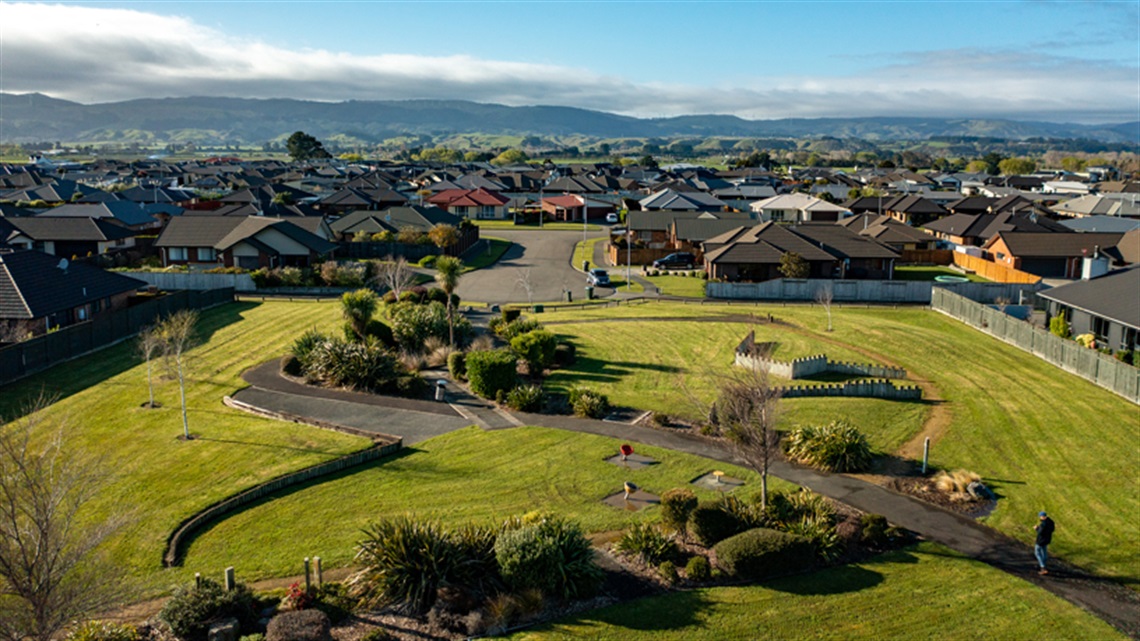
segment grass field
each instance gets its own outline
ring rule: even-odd
[[[861,563],[823,570],[812,574],[781,579],[756,586],[707,588],[669,594],[591,611],[509,637],[514,641],[551,641],[584,638],[615,641],[757,639],[866,639],[906,641],[956,639],[1016,639],[1097,640],[1126,639],[1119,632],[1085,611],[1033,585],[935,545],[922,544],[910,549],[886,554]]]
[[[589,532],[619,529],[634,520],[657,520],[657,509],[634,513],[620,511],[600,502],[604,497],[617,491],[628,478],[654,494],[682,485],[713,469],[721,469],[752,482],[742,490],[750,493],[760,486],[753,473],[706,459],[641,445],[637,451],[661,461],[657,466],[630,472],[603,460],[617,453],[620,439],[533,427],[488,432],[472,427],[428,440],[393,458],[359,468],[305,489],[276,497],[219,523],[192,543],[186,556],[186,567],[214,575],[229,565],[238,565],[243,578],[283,576],[293,571],[304,556],[320,556],[327,567],[349,565],[362,527],[377,516],[409,513],[454,524],[469,522],[496,523],[510,516],[546,509],[576,520]],[[697,489],[703,497],[715,494]],[[772,487],[792,487],[781,482]]]
[[[681,318],[694,316],[768,312],[829,344],[827,354],[843,358],[843,350],[869,350],[907,369],[911,377],[933,381],[952,420],[943,435],[935,434],[931,462],[941,468],[965,468],[981,474],[1002,498],[987,523],[1020,540],[1030,543],[1036,512],[1046,508],[1058,523],[1058,532],[1050,551],[1095,572],[1129,582],[1140,582],[1140,558],[1126,542],[1140,540],[1140,416],[1136,406],[1105,390],[938,313],[920,309],[865,309],[842,307],[834,309],[835,331],[827,334],[825,312],[814,306],[685,305],[678,303],[654,303],[631,307],[559,311],[557,320],[647,316]],[[614,400],[638,400],[643,407],[659,398],[664,408],[676,403],[678,379],[676,369],[707,358],[724,365],[740,331],[718,333],[707,323],[680,323],[666,336],[659,325],[631,325],[627,330],[603,328],[600,324],[580,324],[573,337],[584,346],[581,363],[551,378],[565,385],[577,375],[587,385],[605,385]],[[866,416],[884,418],[890,434],[862,423],[855,409],[849,415],[879,445],[903,441],[918,423],[915,416],[868,410]],[[609,344],[608,331],[627,331],[633,334]],[[825,405],[810,401],[810,412],[826,418]],[[590,345],[608,344],[609,353],[592,352]],[[568,334],[573,326],[554,324],[551,330]],[[602,358],[614,361],[608,370],[597,363]],[[902,409],[919,405],[892,403],[891,408]],[[794,415],[797,406],[787,401]]]
[[[975,274],[967,274],[942,266],[899,266],[894,268],[894,279],[902,281],[934,281],[937,276],[945,275],[950,276],[965,277],[971,282],[992,282],[987,279]]]
[[[656,286],[662,295],[697,298],[705,298],[704,285],[706,281],[699,277],[681,276],[674,274],[648,277],[644,277]]]
[[[313,325],[329,330],[339,327],[339,306],[332,302],[314,303],[234,303],[203,313],[199,326],[209,342],[190,352],[188,397],[190,430],[198,438],[187,443],[176,439],[182,432],[177,384],[168,380],[156,384],[156,398],[164,407],[152,411],[139,406],[147,400],[146,367],[139,362],[129,341],[0,389],[0,408],[7,417],[19,410],[26,399],[43,389],[62,398],[43,413],[48,420],[65,420],[68,447],[102,457],[116,480],[89,505],[91,518],[130,506],[131,524],[107,544],[110,553],[127,576],[141,581],[143,590],[166,588],[175,575],[160,570],[166,537],[183,518],[227,495],[284,473],[368,446],[367,440],[301,425],[258,418],[223,406],[222,397],[241,387],[240,371],[285,351],[295,337]]]
[[[599,237],[577,242],[569,264],[575,269],[581,270],[584,261],[589,261],[592,267],[594,263],[595,248],[598,243],[607,241],[606,237]]]

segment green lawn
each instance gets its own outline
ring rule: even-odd
[[[705,298],[704,285],[706,281],[699,277],[681,276],[673,274],[648,277],[644,277],[656,286],[662,295],[697,298]]]
[[[606,242],[607,238],[603,237],[599,237],[577,242],[570,262],[574,269],[581,270],[584,261],[589,261],[592,267],[594,264],[595,246],[600,242]]]
[[[722,469],[753,482],[743,490],[750,493],[759,487],[758,478],[750,472],[706,459],[642,445],[636,451],[661,461],[659,465],[631,472],[603,460],[617,453],[621,427],[616,424],[612,438],[534,427],[488,432],[472,427],[425,441],[390,459],[362,467],[295,492],[284,494],[230,517],[202,535],[187,549],[186,567],[214,576],[228,565],[236,565],[241,575],[249,579],[286,575],[295,572],[302,557],[317,555],[328,567],[349,565],[362,527],[378,516],[406,513],[456,524],[467,522],[492,523],[534,510],[550,510],[579,522],[589,532],[620,529],[633,520],[658,519],[656,508],[637,513],[624,512],[601,503],[602,498],[619,490],[628,478],[654,494],[682,485],[713,469]],[[713,496],[711,492],[696,490],[703,496]],[[781,482],[774,487],[792,487]]]
[[[1023,542],[1030,542],[1037,511],[1047,509],[1059,526],[1050,551],[1094,572],[1132,582],[1140,582],[1140,556],[1128,542],[1140,541],[1140,409],[1118,396],[943,315],[918,308],[888,309],[833,308],[835,332],[827,333],[825,312],[815,306],[687,305],[676,303],[653,303],[632,307],[563,311],[557,320],[630,317],[680,317],[768,312],[824,340],[877,353],[907,369],[913,377],[934,382],[952,418],[948,431],[933,443],[931,461],[937,467],[969,469],[983,476],[1001,497],[996,511],[984,521]],[[658,409],[681,406],[677,366],[690,370],[706,359],[723,367],[743,333],[717,330],[710,323],[688,323],[689,342],[655,324],[580,324],[574,335],[582,345],[584,359],[571,370],[554,374],[552,381],[566,383],[579,376],[588,385],[605,386],[617,402],[661,403]],[[845,412],[878,446],[905,441],[919,423],[909,410],[923,405],[890,402],[885,410],[855,409]],[[804,405],[823,419],[829,413],[818,400],[786,401],[793,415]],[[567,334],[574,326],[554,324],[551,330]],[[882,432],[859,415],[884,422]],[[834,357],[844,357],[842,351],[829,345],[826,352]],[[620,341],[607,337],[616,331],[627,332]],[[597,361],[604,358],[613,362],[608,368]],[[605,345],[605,353],[590,349]],[[902,410],[896,419],[889,411]],[[700,389],[700,380],[688,385]]]
[[[937,276],[947,275],[952,276],[965,277],[971,282],[992,282],[975,274],[967,274],[942,266],[897,266],[894,270],[894,279],[902,281],[934,281]]]
[[[513,243],[505,239],[493,237],[483,237],[483,239],[488,241],[488,247],[486,251],[482,252],[468,260],[464,260],[463,271],[464,273],[488,267],[496,262],[503,256]]]
[[[145,590],[163,589],[188,571],[160,571],[166,539],[174,527],[191,513],[237,491],[281,474],[368,446],[365,439],[296,424],[262,419],[223,406],[222,397],[241,387],[240,371],[284,352],[297,335],[313,325],[329,330],[339,327],[339,306],[334,303],[242,303],[226,305],[204,313],[199,324],[209,342],[190,352],[188,397],[190,429],[198,438],[187,443],[176,439],[182,432],[177,384],[168,380],[156,384],[156,398],[164,407],[152,411],[139,406],[147,400],[146,370],[134,353],[134,346],[129,341],[0,389],[0,410],[9,417],[42,388],[62,398],[45,411],[45,418],[67,420],[67,447],[104,458],[115,479],[111,486],[88,505],[90,517],[127,510],[132,523],[107,544],[109,551],[127,578],[138,579]]]
[[[955,639],[1123,639],[1127,638],[1094,616],[1036,586],[932,544],[922,544],[910,549],[891,553],[860,563],[772,581],[754,586],[707,588],[673,593],[591,611],[509,637],[515,641],[553,641],[561,639],[588,639],[626,641],[753,639],[865,639],[909,641]]]

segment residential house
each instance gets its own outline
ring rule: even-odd
[[[473,219],[496,219],[501,220],[508,218],[508,204],[511,200],[499,193],[480,189],[471,190],[465,189],[450,189],[435,194],[428,198],[428,203],[439,207],[460,218]]]
[[[635,210],[627,212],[626,225],[634,240],[650,248],[659,249],[671,248],[675,238],[673,228],[674,221],[683,219],[728,220],[735,221],[737,226],[752,224],[755,219],[752,213],[738,212],[667,211],[640,211]],[[682,236],[682,241],[687,240]]]
[[[1102,216],[1110,216],[1134,218],[1140,218],[1140,201],[1135,194],[1126,194],[1122,193],[1111,196],[1085,195],[1059,203],[1051,208],[1059,215],[1067,217]]]
[[[900,258],[900,252],[870,236],[862,235],[847,227],[835,224],[816,223],[789,226],[791,231],[835,257],[838,261],[832,276],[843,279],[873,279],[892,280],[894,264]]]
[[[710,279],[759,282],[783,277],[780,271],[781,259],[787,252],[795,252],[808,263],[810,278],[831,278],[839,262],[838,258],[813,242],[793,232],[791,227],[768,221],[752,227],[740,227],[703,242],[705,267]]]
[[[1056,221],[1040,216],[1032,210],[1019,213],[1007,211],[996,214],[955,214],[933,221],[922,226],[921,230],[943,241],[960,246],[981,246],[999,232],[1003,231],[1068,233],[1070,230]]]
[[[891,198],[882,203],[882,210],[884,214],[889,216],[900,222],[916,227],[920,226],[947,215],[948,211],[941,206],[920,196],[912,195],[900,195]]]
[[[674,212],[681,211],[712,212],[725,211],[729,208],[727,204],[712,195],[697,191],[679,191],[675,189],[667,188],[656,192],[638,201],[641,211],[665,211]]]
[[[812,222],[835,222],[851,214],[845,207],[828,202],[815,197],[800,193],[792,193],[772,197],[752,203],[749,208],[763,221],[795,223]]]
[[[162,251],[163,265],[188,265],[208,268],[221,266],[248,269],[269,268],[285,266],[308,267],[331,255],[336,248],[336,244],[300,226],[302,221],[324,222],[319,219],[298,218],[294,219],[251,216],[246,218],[226,216],[185,216],[172,219],[154,244]]]
[[[899,222],[888,216],[864,213],[841,220],[837,223],[863,236],[867,236],[900,252],[911,250],[930,250],[936,248],[937,241],[928,234]]]
[[[91,218],[107,221],[137,232],[161,229],[163,222],[142,205],[129,201],[116,201],[91,204],[67,204],[45,210],[36,216],[43,218]]]
[[[13,333],[40,335],[52,329],[90,320],[108,312],[125,308],[131,295],[147,284],[139,280],[33,250],[0,248],[0,326],[0,335]]]
[[[31,217],[5,218],[11,230],[7,234],[6,243],[13,247],[38,250],[56,256],[68,258],[79,258],[123,251],[134,247],[136,232],[107,220],[84,217],[58,217],[37,216]]]
[[[1102,263],[1090,265],[1088,277],[1075,282],[1038,292],[1038,297],[1048,301],[1048,315],[1052,317],[1063,314],[1069,323],[1073,335],[1091,333],[1095,338],[1097,347],[1105,347],[1115,350],[1140,350],[1140,289],[1140,264],[1110,272],[1101,258]],[[1095,275],[1103,269],[1106,273]]]
[[[591,199],[581,195],[570,194],[559,196],[545,197],[541,204],[543,212],[551,219],[561,221],[582,221],[584,215],[587,220],[604,220],[607,214],[615,213],[615,207],[612,203]]]
[[[1086,256],[1093,256],[1116,246],[1124,235],[1117,233],[1102,233],[1096,232],[1076,233],[1001,231],[985,243],[982,248],[995,262],[1045,278],[1073,279],[1080,276],[1082,261]]]

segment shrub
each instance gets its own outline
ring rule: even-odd
[[[375,319],[368,321],[364,329],[365,337],[372,337],[384,345],[390,347],[395,345],[394,335],[392,330],[387,324]]]
[[[587,597],[593,594],[601,582],[602,572],[594,565],[592,548],[577,526],[559,518],[545,518],[541,522],[504,530],[497,538],[494,548],[502,578],[508,587],[517,592],[529,589],[537,589],[544,593],[566,599]]]
[[[424,397],[429,387],[427,382],[418,372],[405,375],[395,378],[395,386],[394,390],[397,395],[408,398],[420,398]]]
[[[447,301],[447,295],[445,291],[438,287],[432,287],[427,290],[425,297],[425,301],[428,302],[435,301],[446,305]]]
[[[276,274],[272,273],[267,268],[260,268],[250,273],[250,277],[257,289],[277,287],[280,283],[279,279]]]
[[[889,524],[885,516],[877,514],[863,514],[860,519],[860,541],[866,545],[876,548],[881,548],[886,546],[889,542],[889,538],[888,534]]]
[[[360,390],[381,391],[390,386],[398,375],[402,373],[402,368],[395,356],[381,347],[377,341],[373,340],[358,343],[329,339],[319,344],[309,352],[309,363],[305,370],[306,378],[328,385],[347,387]]]
[[[244,635],[239,638],[239,641],[265,641],[265,635],[260,633],[254,633],[256,634]]]
[[[457,351],[448,355],[447,364],[448,370],[452,378],[456,380],[464,380],[466,376],[466,353]]]
[[[553,360],[554,364],[560,367],[567,367],[573,364],[576,358],[576,348],[572,343],[564,342],[559,342],[556,347]]]
[[[508,392],[505,401],[507,406],[516,411],[533,413],[540,412],[543,406],[544,394],[543,389],[541,385],[531,385],[527,386],[518,386]]]
[[[107,621],[88,621],[74,630],[66,637],[68,641],[138,641],[140,637],[139,632],[134,626]]]
[[[446,308],[440,302],[431,302],[423,306],[407,301],[387,306],[386,311],[390,321],[394,340],[402,350],[419,353],[428,339],[434,337],[446,342],[449,338],[449,331]],[[454,315],[454,322],[456,344],[464,345],[472,332],[470,321],[461,315]]]
[[[326,582],[313,591],[314,602],[312,607],[325,613],[329,618],[331,624],[335,625],[350,617],[354,611],[356,606],[355,600],[351,597],[345,584],[338,582]]]
[[[655,412],[657,411],[651,413],[649,420],[652,426],[660,428],[670,426],[670,419],[669,415],[662,412]]]
[[[398,297],[398,302],[406,302],[418,304],[422,301],[421,295],[409,290],[403,290]]]
[[[476,351],[468,353],[466,360],[466,374],[472,391],[481,397],[491,399],[496,397],[501,390],[504,394],[515,387],[517,380],[517,360],[514,354],[507,349],[490,351]]]
[[[743,531],[747,528],[737,515],[724,510],[719,502],[700,503],[691,513],[688,524],[688,531],[702,546],[711,547],[722,541]]]
[[[284,267],[280,269],[280,277],[281,285],[288,287],[299,287],[304,285],[303,273],[301,269],[296,267]]]
[[[516,308],[504,308],[501,313],[501,317],[506,324],[513,322],[519,319],[521,315],[521,310]]]
[[[690,558],[686,565],[685,573],[688,580],[696,582],[703,582],[708,581],[711,577],[711,565],[706,556],[698,555]]]
[[[225,618],[236,617],[244,627],[253,624],[257,618],[252,591],[243,584],[237,584],[233,590],[226,591],[223,586],[212,580],[203,578],[198,580],[197,585],[180,587],[167,602],[158,617],[167,624],[175,635],[187,641],[205,641],[210,624]]]
[[[637,556],[646,562],[652,564],[657,564],[673,558],[678,550],[672,538],[661,533],[657,528],[650,524],[633,523],[622,535],[615,544],[615,549],[620,552]]]
[[[492,329],[496,334],[505,340],[510,341],[517,336],[542,328],[541,323],[534,319],[520,319],[507,323],[501,323],[496,325],[497,329]]]
[[[315,328],[306,331],[294,341],[291,347],[291,353],[294,357],[303,371],[308,368],[313,350],[329,339]]]
[[[839,536],[835,525],[826,519],[812,516],[806,516],[798,521],[785,525],[781,530],[787,533],[800,536],[809,541],[817,558],[825,563],[830,563],[839,558],[843,551],[843,543]]]
[[[666,583],[673,585],[679,581],[679,576],[675,564],[671,561],[663,561],[658,567],[658,573]]]
[[[313,595],[307,590],[300,587],[300,582],[294,582],[289,587],[286,594],[281,603],[282,610],[301,610],[306,609],[312,606],[314,602]]]
[[[427,268],[433,266],[438,257],[437,255],[430,255],[430,254],[421,258],[417,263],[419,267]]]
[[[333,641],[330,630],[331,626],[328,616],[319,610],[299,610],[280,613],[271,619],[267,627],[266,636],[266,641]]]
[[[1064,314],[1059,314],[1059,315],[1052,317],[1049,322],[1049,328],[1051,333],[1062,338],[1069,338],[1071,335],[1071,328]]]
[[[370,631],[361,638],[361,641],[398,641],[398,637],[394,636],[393,634],[382,628],[377,628]]]
[[[801,537],[765,528],[755,528],[741,533],[720,542],[715,546],[718,562],[729,572],[739,577],[752,580],[787,574],[810,568],[813,562],[814,552],[810,543]]]
[[[868,469],[871,463],[872,455],[869,443],[860,431],[845,421],[834,421],[822,427],[806,426],[794,429],[786,439],[785,448],[789,457],[800,462],[826,471],[837,472],[856,472]]]
[[[350,593],[359,600],[361,606],[369,608],[391,605],[401,612],[418,615],[427,612],[435,602],[438,590],[452,577],[461,561],[456,547],[436,523],[415,521],[405,516],[381,520],[364,528],[364,539],[358,543],[356,559],[363,567],[350,581]]]
[[[598,419],[604,418],[610,409],[608,397],[602,394],[586,388],[572,388],[568,395],[568,401],[575,415],[582,417]]]
[[[667,529],[678,532],[684,535],[687,530],[687,525],[691,514],[698,504],[698,499],[694,492],[687,488],[674,488],[664,493],[661,497],[660,505],[662,516],[662,523]]]
[[[510,345],[515,354],[526,363],[528,370],[532,376],[539,376],[553,363],[555,350],[557,346],[557,337],[551,332],[540,329],[536,329],[516,336],[510,340]]]
[[[1114,352],[1113,356],[1120,361],[1130,365],[1134,364],[1136,354],[1133,350],[1121,349]]]
[[[828,499],[807,489],[802,489],[789,493],[777,491],[769,493],[767,518],[777,524],[789,524],[797,522],[805,518],[820,519],[834,524],[837,516],[835,509]],[[758,501],[758,496],[753,500]]]

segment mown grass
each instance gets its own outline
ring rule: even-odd
[[[696,298],[705,298],[704,286],[706,281],[701,277],[682,276],[675,274],[660,275],[644,277],[650,282],[654,284],[662,295]]]
[[[609,309],[562,310],[556,315],[558,320],[647,316],[683,318],[695,316],[769,312],[826,343],[838,342],[838,348],[827,345],[829,355],[841,348],[869,350],[907,369],[911,377],[933,381],[951,417],[948,429],[935,436],[930,459],[937,468],[965,468],[980,474],[1000,497],[996,511],[984,520],[990,525],[1024,542],[1031,543],[1037,511],[1048,510],[1059,526],[1050,551],[1089,570],[1130,583],[1140,582],[1140,557],[1129,543],[1140,540],[1140,412],[1135,405],[1097,386],[939,313],[918,308],[878,309],[843,307],[833,308],[834,332],[826,332],[826,315],[818,306],[686,305],[678,303],[653,303]],[[684,352],[661,335],[660,325],[641,324],[642,334],[604,358],[626,365],[600,370],[605,380],[588,380],[597,376],[589,346],[605,340],[598,324],[584,323],[576,336],[586,346],[584,363],[554,376],[565,384],[578,372],[585,384],[605,384],[615,399],[660,399],[663,409],[673,403],[679,378],[672,370],[649,375],[643,370],[711,359],[722,364],[739,338],[715,334],[708,323],[679,323],[687,329],[693,351]],[[917,425],[912,416],[868,413],[897,434],[869,434],[876,445],[904,441]],[[797,403],[808,405],[819,418],[827,418],[828,411],[819,400],[786,402],[794,415]],[[858,427],[870,430],[854,409],[849,415]],[[918,404],[890,403],[890,409],[914,408]],[[570,326],[554,324],[550,329],[565,333]],[[624,390],[640,384],[635,394]]]
[[[1038,587],[976,561],[964,558],[934,544],[921,544],[916,547],[880,556],[864,562],[777,580],[754,586],[705,588],[638,600],[580,614],[508,637],[515,641],[554,641],[560,639],[590,639],[624,641],[755,639],[876,639],[901,641],[955,639],[1122,639],[1126,637],[1096,617]]]
[[[160,410],[140,407],[148,398],[146,372],[130,341],[54,368],[42,374],[0,389],[0,409],[6,417],[18,413],[28,400],[43,391],[61,399],[40,414],[45,427],[65,421],[66,446],[81,456],[100,458],[113,475],[111,484],[87,505],[84,517],[95,519],[113,513],[128,513],[131,524],[108,542],[107,549],[127,579],[140,581],[144,590],[167,587],[167,582],[187,573],[160,571],[167,536],[182,519],[219,499],[273,477],[368,446],[365,439],[297,424],[262,419],[223,406],[222,397],[244,386],[239,374],[250,366],[284,353],[296,336],[312,325],[329,331],[339,327],[339,306],[334,303],[242,303],[226,305],[203,313],[199,326],[206,343],[190,352],[187,394],[190,430],[196,438],[189,442],[177,440],[182,431],[177,384],[171,380],[156,381],[156,396]]]
[[[513,243],[505,239],[493,237],[483,237],[484,240],[488,241],[488,246],[487,250],[476,255],[467,260],[463,260],[463,273],[485,268],[495,263],[503,256]]]
[[[688,486],[690,480],[717,468],[751,482],[742,491],[750,493],[759,488],[758,477],[749,471],[698,457],[647,446],[637,446],[637,452],[659,460],[660,464],[632,472],[603,460],[619,451],[621,426],[615,426],[615,438],[533,427],[488,432],[472,427],[430,439],[392,458],[355,469],[298,491],[278,496],[226,519],[198,538],[186,553],[186,567],[215,575],[227,566],[236,564],[244,578],[276,577],[295,571],[304,556],[319,556],[327,567],[349,565],[362,527],[378,517],[405,513],[454,525],[467,522],[496,523],[510,516],[537,510],[551,511],[579,522],[589,532],[619,529],[633,521],[658,519],[658,509],[652,508],[636,513],[622,511],[601,503],[603,498],[620,490],[626,479],[657,495],[674,487]],[[711,497],[714,493],[694,488],[700,495]],[[792,487],[779,481],[771,487]]]

